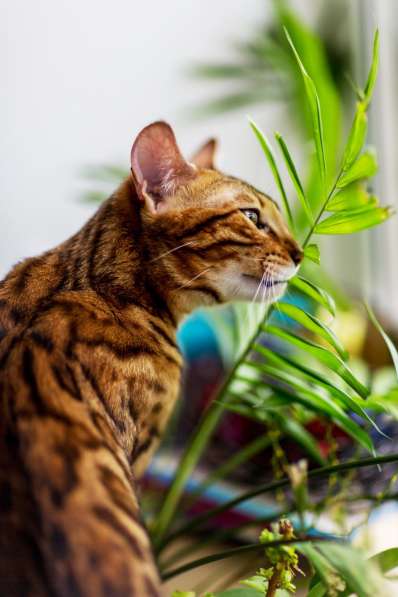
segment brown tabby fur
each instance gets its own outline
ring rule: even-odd
[[[199,305],[222,303],[242,294],[240,286],[248,285],[241,298],[250,298],[266,268],[274,278],[302,258],[288,232],[273,201],[245,183],[208,168],[213,147],[209,145],[197,156],[197,169],[182,160],[170,128],[162,122],[143,130],[132,158],[133,173],[77,234],[51,251],[16,265],[0,285],[0,385],[1,407],[0,434],[0,597],[95,597],[160,596],[160,582],[145,529],[140,520],[135,478],[140,475],[161,435],[177,398],[182,360],[175,339],[177,325],[186,313]],[[256,207],[271,230],[260,230],[239,210]],[[237,283],[237,274],[253,277]]]

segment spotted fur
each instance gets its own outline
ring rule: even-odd
[[[191,164],[182,159],[170,126],[157,122],[142,131],[132,148],[132,174],[77,234],[54,249],[16,265],[0,285],[0,388],[1,404],[0,437],[0,596],[5,597],[97,597],[158,596],[162,592],[148,537],[141,520],[135,485],[159,439],[177,398],[182,360],[176,341],[176,328],[183,317],[197,306],[219,304],[235,298],[252,298],[264,273],[268,281],[261,294],[266,294],[273,283],[275,295],[283,291],[286,279],[293,273],[302,255],[285,226],[274,202],[247,184],[211,168],[213,144],[206,145]],[[257,209],[265,228],[257,228],[241,209]]]

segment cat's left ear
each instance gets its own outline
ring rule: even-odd
[[[160,121],[149,125],[140,132],[133,145],[131,152],[131,169],[136,190],[139,198],[147,207],[153,213],[162,209],[167,199],[175,193],[180,185],[185,184],[196,176],[196,168],[184,159],[179,149],[172,129],[167,123]]]
[[[215,138],[211,138],[195,153],[191,160],[191,162],[200,168],[209,169],[215,169],[214,163],[214,159],[217,148],[217,142]]]

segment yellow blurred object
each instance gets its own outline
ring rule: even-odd
[[[336,335],[352,357],[359,357],[362,353],[366,337],[367,329],[367,319],[364,312],[356,307],[354,307],[349,310],[338,310],[333,321],[330,323],[330,314],[322,309],[318,315],[321,320],[326,321],[328,326]]]

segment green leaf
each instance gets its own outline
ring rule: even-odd
[[[286,369],[293,375],[301,377],[309,382],[313,386],[327,391],[335,401],[343,407],[355,413],[366,420],[373,425],[380,435],[385,435],[367,413],[357,399],[327,380],[324,375],[305,366],[293,359],[286,356],[274,352],[267,348],[257,344],[252,347],[263,356],[273,365],[282,369]],[[368,401],[372,398],[368,398],[365,404],[367,408],[372,408]]]
[[[307,596],[308,597],[323,597],[326,593],[326,588],[322,583],[318,583],[312,587]]]
[[[344,361],[348,359],[348,353],[332,330],[329,329],[326,325],[311,314],[292,304],[278,301],[277,306],[277,310],[291,318],[308,330],[322,338],[332,346]]]
[[[320,265],[320,251],[318,245],[314,244],[310,244],[305,247],[304,252],[305,257],[309,259],[318,265]]]
[[[369,391],[353,374],[346,364],[335,354],[329,351],[323,347],[308,340],[301,338],[281,329],[271,325],[265,325],[261,327],[265,332],[280,338],[310,354],[332,370],[337,374],[362,397],[365,398],[369,395]]]
[[[370,103],[375,84],[377,77],[378,68],[379,60],[379,30],[377,29],[375,33],[373,47],[373,51],[372,62],[364,92],[365,96],[365,102],[367,106]]]
[[[323,182],[326,177],[326,164],[322,122],[321,109],[319,99],[315,85],[313,81],[308,74],[293,43],[288,31],[284,27],[284,32],[291,47],[300,69],[303,78],[308,101],[312,119],[313,132],[320,174]]]
[[[331,315],[335,316],[336,311],[336,307],[333,298],[325,291],[321,288],[317,286],[310,281],[300,276],[296,276],[288,283],[295,288],[311,298],[316,302],[328,310]]]
[[[318,234],[349,234],[361,231],[378,225],[387,220],[394,213],[390,207],[383,208],[381,207],[367,207],[350,211],[342,211],[334,214],[321,221],[315,228],[314,232]]]
[[[261,594],[257,589],[247,587],[245,588],[241,588],[229,589],[220,593],[216,593],[215,597],[259,597],[260,594],[265,595],[263,590]]]
[[[361,180],[365,178],[370,178],[376,174],[378,167],[376,154],[373,149],[368,149],[361,155],[357,159],[348,170],[345,171],[339,178],[336,185],[337,188],[342,188],[351,183],[357,180]]]
[[[332,212],[337,212],[347,210],[349,211],[364,207],[374,207],[378,205],[378,200],[376,196],[370,195],[366,190],[365,185],[361,182],[358,181],[348,185],[334,195],[327,205],[326,210]]]
[[[364,102],[358,102],[354,120],[352,124],[346,147],[344,152],[342,170],[344,172],[350,168],[357,158],[360,153],[365,141],[368,128],[368,118],[366,114],[366,107]]]
[[[249,120],[250,125],[256,136],[268,161],[271,170],[278,188],[280,192],[284,209],[290,228],[294,230],[293,218],[286,193],[276,163],[272,148],[264,133],[259,129],[253,120]]]
[[[367,310],[370,318],[372,322],[376,328],[382,336],[386,344],[391,356],[398,377],[398,353],[397,349],[377,319],[373,311],[369,305],[366,305]]]
[[[366,106],[364,102],[358,102],[355,116],[349,135],[346,147],[344,152],[342,168],[343,172],[348,171],[357,158],[365,142],[367,131],[367,121]]]
[[[367,432],[348,416],[343,409],[328,396],[318,392],[312,391],[306,383],[287,372],[272,366],[256,363],[252,365],[257,367],[270,378],[288,385],[291,389],[278,390],[282,395],[287,393],[292,395],[292,401],[296,401],[300,402],[308,408],[331,418],[349,435],[370,452],[374,453],[372,441]]]
[[[345,585],[343,580],[341,579],[336,570],[330,563],[325,556],[321,554],[317,548],[316,544],[304,543],[297,546],[299,551],[309,560],[322,582],[314,586],[309,595],[320,597],[326,593],[326,591],[333,590],[337,595],[337,588],[343,589]]]
[[[349,546],[335,543],[328,543],[318,543],[318,548],[332,566],[336,569],[339,574],[347,583],[347,590],[342,594],[347,596],[354,593],[359,597],[369,597],[375,595],[384,595],[383,588],[383,580],[376,566],[367,560],[365,558],[359,550]]]
[[[311,225],[313,222],[313,215],[307,198],[306,197],[303,187],[298,174],[296,168],[292,159],[290,153],[284,140],[280,134],[276,132],[275,137],[278,143],[288,171],[291,179],[296,191],[298,197],[308,219]]]
[[[398,566],[398,548],[389,548],[372,556],[369,561],[375,563],[381,571],[384,574],[392,570]]]
[[[306,430],[300,423],[291,417],[287,417],[276,412],[272,412],[271,419],[277,423],[280,430],[285,434],[293,438],[297,444],[301,446],[315,461],[324,466],[325,461],[320,452],[319,446],[313,435]]]

